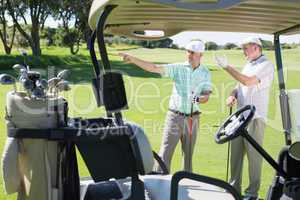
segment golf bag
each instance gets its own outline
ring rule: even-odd
[[[31,139],[8,137],[6,143],[3,153],[2,163],[4,184],[7,194],[18,193],[18,200],[48,200],[79,199],[79,180],[75,150],[73,145],[66,142],[51,141],[46,139],[36,139],[34,134],[23,132],[33,138]],[[9,92],[7,95],[6,118],[7,131],[8,133],[13,129],[40,129],[39,134],[43,134],[43,130],[65,126],[67,121],[67,115],[68,107],[66,101],[60,97],[37,99],[28,97],[26,93],[18,92]],[[65,155],[68,155],[68,159],[65,159]]]
[[[278,161],[279,165],[283,168],[285,172],[287,172],[289,178],[287,180],[283,177],[277,172],[275,176],[267,194],[266,200],[296,200],[300,199],[300,161],[298,161],[294,159],[288,154],[289,147],[287,146],[283,148],[279,154]]]

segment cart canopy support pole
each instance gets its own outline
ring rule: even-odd
[[[284,74],[283,71],[282,58],[281,51],[279,33],[275,33],[274,36],[275,57],[276,59],[277,71],[279,86],[280,93],[279,96],[281,112],[283,128],[284,130],[286,145],[290,145],[292,141],[291,140],[291,121],[287,94],[285,88]]]
[[[103,84],[103,89],[103,102],[107,112],[107,116],[112,117],[114,113],[114,116],[118,125],[123,125],[123,122],[121,110],[128,108],[127,103],[126,94],[123,80],[122,75],[117,73],[113,72],[111,66],[108,56],[104,38],[104,31],[106,27],[105,23],[109,15],[116,6],[117,5],[107,5],[104,9],[97,24],[96,33],[99,51],[103,68],[103,73],[99,77],[100,83],[99,85]]]
[[[102,13],[98,22],[96,30],[96,34],[97,38],[99,51],[100,53],[101,59],[104,69],[105,70],[110,71],[111,69],[110,63],[108,57],[105,43],[104,38],[105,22],[107,18],[111,12],[116,6],[117,5],[109,5],[107,6],[106,6]]]

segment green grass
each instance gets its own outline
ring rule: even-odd
[[[109,48],[109,56],[112,62],[113,68],[124,71],[127,95],[129,106],[129,110],[123,112],[126,120],[133,121],[139,124],[144,128],[154,150],[158,151],[160,145],[165,116],[168,106],[168,100],[171,93],[172,83],[169,79],[162,79],[152,73],[147,73],[132,66],[133,65],[124,64],[116,54],[120,51],[125,51],[131,53],[144,59],[158,63],[165,63],[180,62],[185,60],[185,55],[184,51],[168,49],[132,49],[125,47],[120,48]],[[227,116],[229,111],[224,104],[226,98],[236,82],[223,71],[216,68],[212,58],[214,52],[210,51],[205,53],[203,62],[208,66],[212,73],[212,79],[214,86],[214,91],[208,103],[202,106],[203,112],[200,121],[200,128],[194,156],[194,172],[218,178],[225,180],[226,172],[227,145],[217,145],[214,141],[214,134],[217,128],[215,126],[220,125]],[[47,67],[53,65],[59,69],[66,68],[70,69],[72,72],[71,80],[72,84],[72,91],[63,95],[68,99],[70,107],[70,116],[95,117],[104,115],[104,109],[96,108],[92,90],[89,83],[93,72],[90,59],[86,50],[81,49],[80,54],[75,56],[70,56],[67,48],[51,48],[42,49],[44,54],[41,60],[36,60],[32,57],[28,58],[30,65],[45,72],[48,71]],[[268,125],[265,133],[264,148],[277,160],[277,155],[284,143],[278,100],[278,93],[277,78],[275,78],[270,97],[270,108]],[[285,69],[290,69],[284,73],[287,83],[287,88],[300,88],[297,78],[299,77],[300,53],[300,49],[283,51]],[[2,152],[4,145],[6,136],[6,132],[4,116],[5,94],[12,88],[9,86],[0,86],[0,152]],[[260,197],[264,197],[270,184],[274,174],[274,170],[264,161],[262,185],[260,192]],[[15,59],[22,59],[17,56],[17,52],[13,52],[13,56],[3,56],[0,49],[0,73],[15,73],[8,67],[15,63]],[[244,60],[242,52],[238,50],[224,51],[233,65],[239,67],[244,64]],[[178,145],[173,159],[172,168],[172,173],[181,169],[181,160],[180,145]],[[16,197],[5,195],[3,188],[2,182],[0,182],[0,199],[7,200],[12,200]],[[84,165],[83,161],[80,159],[79,163],[81,176],[88,176],[88,172]],[[247,174],[247,161],[244,167],[244,173],[243,186],[245,187],[248,181]],[[275,64],[274,57],[274,52],[270,51],[265,53]]]

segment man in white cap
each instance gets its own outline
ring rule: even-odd
[[[132,63],[147,71],[161,74],[162,76],[171,78],[174,82],[173,89],[169,104],[169,110],[167,113],[163,135],[163,138],[159,154],[165,163],[168,170],[170,170],[171,160],[176,146],[180,140],[182,145],[183,161],[183,169],[192,172],[192,157],[198,129],[200,112],[199,103],[207,103],[211,90],[211,76],[209,70],[201,64],[201,59],[205,50],[205,44],[200,40],[193,40],[186,47],[187,62],[174,64],[158,65],[142,60],[127,54],[121,53],[118,55],[122,56],[125,62]],[[192,127],[189,127],[189,123],[192,118]]]
[[[253,37],[245,39],[242,43],[242,48],[245,56],[248,61],[241,73],[235,69],[235,68],[228,64],[226,57],[215,57],[216,62],[219,67],[221,67],[230,74],[233,78],[239,82],[235,88],[231,93],[227,100],[227,105],[232,106],[237,102],[239,108],[251,104],[256,107],[256,113],[248,127],[248,132],[259,145],[263,145],[263,140],[266,120],[268,111],[269,95],[274,75],[274,66],[262,53],[262,44],[259,38]],[[243,158],[246,152],[249,164],[249,186],[246,188],[244,200],[254,200],[258,199],[258,192],[260,187],[262,163],[262,158],[254,148],[243,137],[239,137],[231,141],[231,176],[230,183],[241,193]]]

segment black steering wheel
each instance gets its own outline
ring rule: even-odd
[[[238,110],[230,116],[228,118],[222,125],[219,129],[215,135],[215,139],[216,143],[221,144],[222,144],[237,137],[242,134],[245,130],[245,129],[253,117],[256,109],[254,105],[247,105]]]

